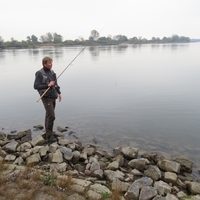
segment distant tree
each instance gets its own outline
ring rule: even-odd
[[[171,41],[171,39],[166,37],[163,37],[162,40],[163,43],[170,43]]]
[[[171,40],[172,43],[179,42],[179,36],[177,35],[172,35]]]
[[[31,37],[29,36],[27,36],[27,42],[30,43],[31,43]]]
[[[43,43],[47,42],[46,36],[45,35],[41,35],[39,40]]]
[[[48,41],[45,41],[49,43],[53,42],[54,38],[52,33],[48,32],[46,35],[46,40]]]
[[[93,40],[96,41],[99,37],[100,36],[98,31],[94,30],[92,30],[91,33],[91,37],[93,37]]]
[[[53,42],[53,34],[49,32],[47,33],[45,34],[47,35],[44,35],[40,36],[40,41],[43,43],[49,43]]]
[[[178,41],[183,42],[190,42],[191,41],[189,37],[182,36],[178,39],[181,39]]]
[[[146,38],[142,38],[142,43],[144,44],[148,43],[148,40]]]
[[[53,42],[56,43],[61,43],[63,41],[63,37],[60,35],[56,33],[54,33],[53,36]]]
[[[89,36],[89,41],[94,41],[94,38],[91,36]]]
[[[34,35],[31,36],[31,41],[34,43],[38,43],[38,38]]]
[[[97,41],[103,44],[108,44],[108,41],[106,37],[100,37],[100,39],[99,37]]]
[[[115,38],[114,39],[120,42],[121,44],[121,42],[125,42],[129,40],[128,39],[127,36],[123,35],[117,35],[113,37]]]
[[[138,42],[138,38],[137,37],[133,37],[128,40],[132,43],[133,43],[137,44]]]
[[[4,41],[2,37],[0,35],[0,49],[4,49],[5,47]]]
[[[3,38],[0,36],[0,42],[4,42]]]

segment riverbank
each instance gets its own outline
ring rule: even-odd
[[[167,159],[160,152],[149,152],[139,153],[142,151],[134,146],[120,147],[115,147],[112,152],[105,151],[100,146],[95,143],[83,146],[75,132],[69,132],[73,140],[66,139],[63,134],[68,129],[59,127],[59,134],[57,134],[58,142],[49,145],[43,137],[44,131],[34,137],[30,129],[18,132],[8,133],[0,132],[0,156],[1,164],[0,168],[1,172],[0,183],[0,195],[1,199],[27,199],[27,191],[29,195],[29,199],[87,199],[121,199],[151,199],[155,200],[160,199],[200,199],[200,176],[199,171],[193,172],[193,160],[179,156],[171,160]],[[43,129],[39,125],[34,128]]]

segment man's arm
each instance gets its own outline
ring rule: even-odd
[[[47,89],[48,88],[48,84],[46,83],[42,83],[42,75],[40,71],[36,72],[35,74],[34,89],[38,90]]]

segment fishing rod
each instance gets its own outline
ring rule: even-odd
[[[57,81],[58,79],[65,71],[73,62],[84,50],[86,47],[86,45],[74,58],[67,66],[67,67],[64,68],[64,69],[56,79]],[[39,101],[48,91],[51,87],[52,86],[49,86],[40,97],[37,101],[38,103]]]

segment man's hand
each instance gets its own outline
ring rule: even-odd
[[[48,85],[48,87],[54,86],[55,85],[55,81],[50,81]]]
[[[58,94],[58,98],[59,102],[63,99],[62,98],[61,94]]]

